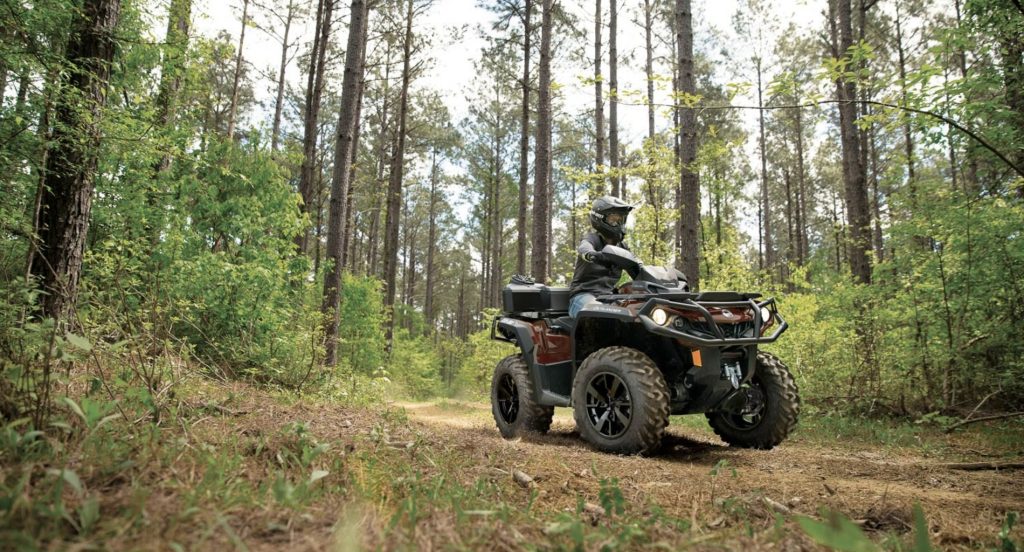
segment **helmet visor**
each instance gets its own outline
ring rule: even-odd
[[[614,212],[607,214],[604,218],[606,223],[610,226],[615,227],[619,227],[624,223],[625,219],[625,214],[620,212]]]

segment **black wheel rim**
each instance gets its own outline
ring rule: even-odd
[[[602,372],[594,376],[588,383],[586,390],[586,406],[587,418],[596,431],[601,435],[607,438],[614,438],[623,434],[630,425],[632,414],[632,405],[629,390],[621,378],[614,374],[607,372]]]
[[[516,419],[519,408],[519,398],[518,389],[514,379],[511,374],[503,374],[498,383],[497,395],[499,415],[507,423],[512,424]]]
[[[749,391],[759,396],[758,404],[753,407],[749,407],[740,412],[734,412],[726,413],[723,417],[726,423],[733,428],[740,431],[748,431],[757,427],[762,421],[768,405],[768,396],[762,384],[756,379],[748,383],[743,385],[743,387],[748,387]]]

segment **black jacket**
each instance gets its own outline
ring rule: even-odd
[[[570,298],[580,293],[590,293],[598,295],[611,293],[614,287],[618,282],[622,273],[622,269],[618,267],[608,267],[600,264],[587,261],[586,257],[588,253],[600,251],[608,244],[597,232],[591,232],[584,236],[577,249],[574,274],[570,287]],[[624,243],[614,244],[625,249],[629,249]]]

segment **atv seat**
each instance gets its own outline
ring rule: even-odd
[[[574,318],[570,316],[563,316],[554,319],[550,319],[548,323],[550,328],[569,334],[571,334],[576,322]]]

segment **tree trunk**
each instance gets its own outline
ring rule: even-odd
[[[547,282],[549,245],[549,203],[548,199],[551,171],[551,93],[550,89],[551,73],[551,45],[553,0],[542,0],[543,10],[542,18],[538,97],[538,109],[535,144],[536,144],[532,257],[532,268],[533,276],[539,283]]]
[[[51,150],[48,155],[40,200],[39,223],[36,229],[38,253],[33,256],[29,271],[39,282],[46,294],[41,297],[41,313],[62,323],[77,299],[77,287],[90,219],[92,194],[102,138],[101,122],[112,62],[116,47],[114,37],[120,14],[120,0],[86,0],[78,18],[65,55],[69,69],[61,73],[62,86],[74,91],[68,94],[58,94]]]
[[[343,269],[348,268],[354,261],[353,245],[354,220],[353,207],[354,189],[361,131],[360,125],[365,85],[366,54],[368,35],[368,20],[364,25],[362,40],[360,45],[361,53],[358,72],[359,76],[356,98],[356,113],[355,113],[348,182],[343,194],[346,198],[344,208],[344,225],[341,242],[342,255],[340,263]],[[367,4],[365,18],[369,18],[369,5]]]
[[[527,240],[527,216],[528,206],[529,164],[528,160],[529,152],[530,60],[531,52],[531,34],[532,0],[525,0],[523,20],[524,35],[523,56],[523,71],[521,83],[522,94],[520,120],[521,132],[520,136],[519,167],[519,201],[517,219],[517,251],[516,274],[525,274],[526,270]]]
[[[764,118],[764,110],[759,108],[759,133],[761,176],[761,205],[764,254],[764,267],[770,275],[770,279],[774,279],[772,275],[772,270],[776,263],[772,231],[770,201],[768,186]],[[758,107],[763,107],[762,60],[758,56],[755,60],[757,81]]]
[[[169,8],[167,30],[165,41],[165,55],[161,69],[161,76],[156,103],[156,127],[163,131],[169,131],[176,116],[178,95],[186,68],[185,64],[188,50],[190,21],[191,17],[191,0],[172,0]],[[154,167],[154,172],[158,174],[170,168],[171,154],[164,147],[164,152]]]
[[[412,32],[413,0],[409,0],[407,7],[405,35],[404,40],[402,82],[400,94],[395,148],[392,152],[386,202],[386,221],[384,241],[384,258],[386,329],[387,350],[390,357],[393,344],[394,322],[393,306],[396,294],[396,279],[399,230],[399,215],[401,206],[408,103],[408,92],[411,75],[410,68],[413,36]]]
[[[699,247],[698,238],[700,223],[699,200],[699,183],[698,174],[694,171],[697,149],[697,131],[695,110],[691,108],[682,108],[679,115],[680,121],[679,128],[681,173],[680,178],[680,197],[682,205],[680,215],[680,239],[681,267],[692,289],[699,289]],[[679,92],[692,95],[696,94],[693,53],[692,13],[690,0],[675,0],[675,11],[679,72]]]
[[[609,163],[613,173],[611,181],[613,196],[619,197],[625,195],[622,189],[622,178],[617,172],[619,165],[619,142],[617,120],[618,89],[617,72],[618,59],[617,52],[617,22],[618,0],[609,0],[609,127],[608,131]]]
[[[645,71],[647,87],[648,127],[648,138],[653,141],[655,133],[654,79],[653,68],[653,47],[652,43],[653,23],[653,13],[654,7],[653,0],[644,0],[645,58]]]
[[[243,49],[246,29],[248,25],[247,13],[248,13],[249,0],[243,0],[243,12],[241,22],[241,27],[234,73],[233,78],[232,93],[229,109],[228,119],[227,136],[229,141],[233,139],[235,130],[238,98],[243,58]]]
[[[361,100],[359,83],[362,79],[363,63],[363,52],[366,43],[368,10],[365,0],[352,0],[340,110],[336,133],[327,238],[327,252],[328,268],[324,280],[324,295],[322,310],[325,320],[325,365],[334,366],[337,362],[337,342],[340,319],[340,293],[343,250],[343,226],[346,216],[345,210],[351,185],[351,166]]]
[[[916,181],[914,159],[914,145],[909,114],[903,114],[903,128],[905,159],[907,167],[908,179],[907,185],[909,194],[912,214],[917,212]],[[895,20],[896,42],[898,57],[901,95],[901,103],[905,108],[908,103],[908,98],[905,51],[904,46],[899,1],[895,5]]]
[[[501,214],[501,185],[503,169],[502,158],[502,139],[501,117],[496,115],[495,120],[494,166],[492,194],[491,225],[491,231],[490,294],[487,302],[489,306],[497,306],[502,276],[501,263],[503,218]],[[500,96],[501,87],[495,86],[496,105],[505,105]]]
[[[805,181],[805,169],[803,136],[802,117],[800,108],[795,110],[797,158],[797,188],[796,193],[797,197],[796,214],[796,237],[798,244],[797,264],[801,267],[805,263],[808,251],[807,244],[808,238],[806,224]],[[800,104],[799,96],[795,103]]]
[[[367,275],[374,276],[379,276],[378,255],[380,241],[379,237],[381,212],[381,202],[380,191],[384,189],[385,179],[385,167],[389,156],[388,148],[391,144],[388,138],[389,115],[388,108],[390,89],[392,58],[393,53],[389,42],[386,41],[384,60],[384,75],[382,81],[381,100],[378,109],[378,117],[380,121],[379,131],[377,135],[378,143],[376,175],[375,182],[370,191],[372,205],[371,212],[370,228],[367,236],[368,250]]]
[[[424,316],[426,323],[427,332],[433,331],[435,319],[434,312],[434,283],[436,240],[437,183],[438,171],[436,148],[431,157],[430,185],[427,253],[426,282],[424,309]]]
[[[317,169],[316,154],[319,126],[319,115],[324,84],[324,74],[333,10],[334,0],[320,0],[318,7],[317,25],[310,54],[310,67],[307,82],[304,117],[303,159],[300,171],[299,191],[302,198],[300,209],[302,213],[307,214],[311,212],[316,194],[314,173]],[[296,240],[300,253],[308,252],[308,228],[304,228]]]
[[[602,74],[602,41],[601,36],[603,17],[601,0],[595,0],[595,25],[594,64],[595,110],[594,114],[595,126],[595,173],[602,173],[605,162],[605,134],[603,88],[604,86]],[[595,195],[600,196],[604,194],[605,179],[601,178],[596,185]]]
[[[836,80],[836,94],[839,101],[840,128],[847,223],[849,228],[848,257],[851,272],[856,280],[861,283],[871,283],[871,268],[867,253],[870,243],[870,220],[868,209],[865,168],[862,162],[861,142],[856,125],[857,115],[856,101],[858,97],[855,82],[841,77]],[[851,0],[835,0],[837,4],[838,18],[838,50],[841,55],[846,55],[852,44]]]
[[[276,98],[275,103],[275,111],[272,128],[271,145],[271,151],[276,152],[278,147],[282,114],[284,101],[285,83],[285,74],[288,62],[289,40],[291,24],[294,17],[294,0],[289,0],[285,20],[282,42],[281,57],[279,69]]]

